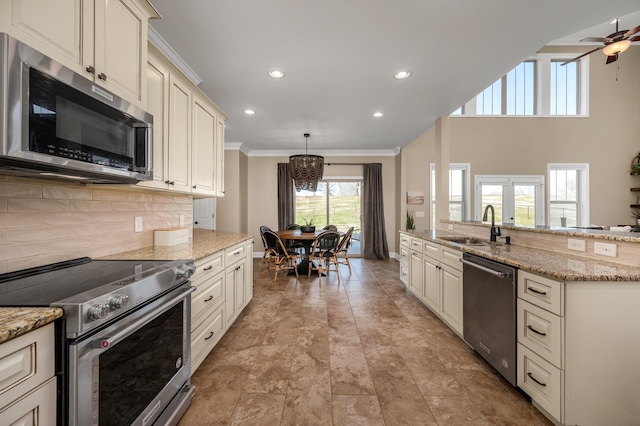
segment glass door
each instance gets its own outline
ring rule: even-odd
[[[362,254],[361,221],[361,203],[362,181],[331,180],[319,181],[316,192],[302,191],[295,193],[295,223],[302,225],[313,219],[316,229],[320,229],[327,225],[335,225],[339,232],[345,232],[351,227],[355,227],[348,252],[349,256],[358,256]]]

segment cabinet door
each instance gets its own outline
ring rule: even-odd
[[[190,145],[191,123],[191,90],[187,82],[175,74],[170,74],[169,124],[169,155],[168,180],[172,189],[191,192],[191,158]]]
[[[246,271],[244,262],[237,265],[234,269],[235,273],[235,303],[236,313],[239,314],[240,312],[246,305],[245,290]]]
[[[94,63],[96,77],[96,82],[117,94],[131,101],[141,104],[143,97],[142,74],[146,67],[147,27],[147,19],[132,0],[95,0]]]
[[[414,251],[410,252],[409,266],[410,272],[409,270],[410,278],[409,276],[410,289],[415,296],[422,299],[423,276],[422,271],[422,255]]]
[[[440,263],[427,256],[423,256],[423,274],[424,278],[423,297],[423,302],[436,313],[438,313],[440,308],[440,273],[439,264]]]
[[[225,192],[224,181],[224,134],[225,124],[222,116],[218,115],[216,122],[216,136],[215,141],[214,164],[214,183],[216,196],[223,197]]]
[[[252,300],[253,294],[253,253],[254,245],[253,240],[248,241],[246,244],[245,273],[245,306]]]
[[[195,94],[193,96],[193,116],[192,139],[192,188],[194,193],[210,195],[215,195],[214,172],[215,163],[216,135],[217,118],[215,113],[207,100]]]
[[[52,377],[42,385],[5,408],[0,410],[0,419],[2,419],[2,425],[10,425],[14,426],[23,425],[56,426],[56,397],[57,393],[56,386],[56,378]]]
[[[82,0],[61,0],[53,1],[31,0],[4,0],[0,6],[0,31],[8,33],[34,48],[77,72],[82,72],[81,62],[82,42]]]
[[[461,334],[463,330],[462,327],[463,321],[462,314],[463,300],[462,273],[455,269],[445,266],[441,268],[441,316],[454,330]]]
[[[235,290],[235,266],[227,268],[226,272],[225,283],[225,312],[226,328],[230,327],[233,322],[235,318],[236,314],[235,305],[236,307],[235,299],[236,295]]]
[[[150,44],[147,72],[147,111],[153,115],[153,180],[149,181],[140,182],[138,186],[150,187],[163,189],[167,189],[169,185],[165,182],[168,178],[168,137],[169,91],[170,86],[169,79],[170,74],[169,70],[165,65],[159,53],[155,51],[154,47]]]

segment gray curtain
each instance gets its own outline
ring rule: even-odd
[[[362,210],[364,250],[363,257],[385,259],[389,258],[389,254],[385,228],[384,215],[382,174],[381,175],[382,164],[377,163],[363,165],[363,205]]]
[[[289,163],[278,163],[278,230],[285,230],[289,224],[293,224],[295,213],[294,206],[293,180],[290,176]]]

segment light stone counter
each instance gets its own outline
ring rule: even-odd
[[[426,231],[400,231],[422,239],[432,241],[451,248],[477,255],[521,269],[564,281],[640,281],[640,267],[615,263],[534,248],[519,246],[514,244],[510,245],[490,243],[484,246],[463,246],[441,239],[445,237],[459,237],[464,235],[443,231],[428,230]]]
[[[251,239],[252,235],[220,231],[216,231],[201,229],[193,229],[193,238],[187,243],[171,246],[153,246],[115,254],[100,258],[101,259],[130,260],[160,260],[189,259],[198,260],[241,242]]]
[[[46,325],[63,316],[63,310],[59,308],[36,308],[23,307],[19,308],[0,308],[0,344],[8,341],[41,327]]]

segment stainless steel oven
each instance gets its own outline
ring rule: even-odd
[[[58,397],[58,425],[83,426],[175,425],[190,404],[194,388],[190,383],[190,313],[192,287],[188,279],[196,269],[192,260],[158,261],[114,261],[82,258],[36,268],[0,275],[1,306],[58,306],[65,312],[57,341]]]

